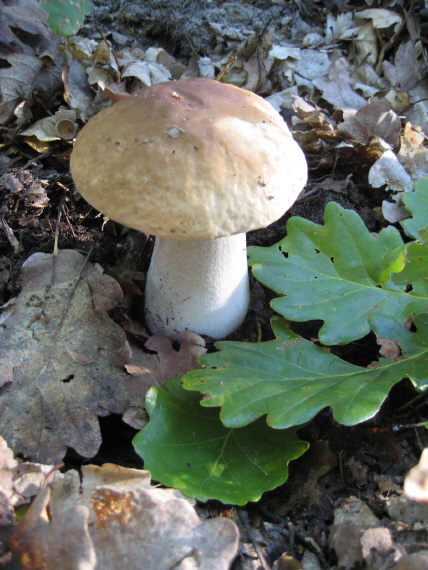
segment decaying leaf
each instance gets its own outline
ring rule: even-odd
[[[63,72],[64,90],[64,99],[82,121],[88,120],[92,114],[92,104],[94,96],[88,84],[88,77],[84,66],[78,61],[78,60],[73,59]]]
[[[230,519],[218,518],[201,521],[187,500],[175,497],[163,489],[137,489],[123,493],[107,488],[100,488],[93,493],[93,506],[97,520],[91,527],[90,531],[97,557],[97,568],[105,570],[115,570],[123,566],[130,570],[149,570],[170,569],[227,570],[237,553],[238,541],[238,530]]]
[[[330,66],[327,75],[313,81],[314,85],[322,92],[322,97],[337,109],[358,109],[366,104],[366,100],[353,90],[351,78],[345,60],[341,58],[333,62]]]
[[[20,104],[27,101],[30,97],[32,92],[32,86],[42,66],[42,60],[30,54],[18,53],[1,56],[8,62],[9,66],[0,68],[0,125],[6,124],[11,121],[14,116],[15,111]]]
[[[46,510],[49,502],[50,494],[49,488],[45,487],[39,493],[25,515],[15,527],[13,531],[9,546],[13,556],[14,565],[22,570],[41,570],[59,568],[66,570],[75,570],[79,568],[90,570],[95,568],[96,559],[94,549],[88,533],[87,520],[89,512],[86,507],[78,506],[68,512],[66,517],[53,521],[49,521]]]
[[[362,538],[367,530],[376,528],[380,526],[380,522],[367,505],[355,497],[351,497],[335,508],[334,519],[334,523],[331,528],[329,539],[329,546],[334,549],[338,558],[340,567],[349,570],[359,564],[363,563],[363,551]]]
[[[176,351],[172,346],[171,340],[161,335],[152,335],[145,344],[146,349],[158,353],[156,354],[143,351],[134,346],[132,350],[132,359],[130,363],[125,365],[126,370],[132,377],[132,391],[136,393],[132,400],[137,402],[141,400],[149,388],[154,385],[162,387],[167,379],[184,374],[189,371],[200,367],[197,361],[198,357],[206,353],[205,342],[203,338],[195,332],[183,331],[179,336],[180,350]],[[132,406],[123,414],[123,421],[139,430],[147,424],[147,416],[140,407]]]
[[[384,74],[390,82],[392,86],[397,87],[405,91],[412,89],[420,80],[421,76],[419,72],[418,59],[420,52],[417,45],[413,40],[409,40],[409,41],[400,45],[397,50],[394,61],[394,65],[388,61],[383,61],[383,66]]]
[[[3,388],[0,399],[0,432],[17,454],[46,463],[63,456],[68,445],[85,457],[92,457],[97,451],[101,442],[97,413],[121,413],[132,404],[129,399],[129,377],[122,368],[130,359],[130,351],[123,330],[111,320],[106,313],[117,304],[121,297],[120,288],[112,278],[101,274],[76,251],[64,250],[55,255],[37,253],[30,257],[23,266],[21,294],[5,306],[0,341],[0,357],[2,361],[0,372],[0,384]]]
[[[367,146],[372,136],[376,136],[382,139],[389,144],[395,149],[398,150],[400,143],[400,119],[396,113],[392,111],[388,103],[380,100],[374,97],[370,99],[368,103],[353,114],[347,115],[344,122],[338,125],[338,131]]]
[[[73,138],[77,130],[76,119],[76,115],[75,111],[66,109],[61,109],[52,116],[47,117],[36,122],[25,130],[21,132],[21,135],[26,136],[35,136],[38,140],[47,142],[61,139],[65,140],[69,140]]]
[[[50,469],[48,465],[24,464],[15,461],[5,442],[0,437],[0,513],[10,511],[10,533],[9,548],[12,555],[12,567],[22,570],[93,570],[116,570],[120,568],[154,570],[192,569],[199,570],[227,570],[238,551],[238,529],[230,519],[219,518],[200,520],[193,507],[193,501],[184,498],[179,491],[150,486],[150,472],[143,470],[131,469],[112,464],[82,466],[81,475],[73,469],[63,474],[56,470],[46,486],[46,480],[40,479],[27,499],[33,498],[33,502],[20,522],[16,523],[6,497],[3,511],[1,511],[3,483],[9,488],[15,479],[20,468],[27,466],[30,471],[47,473]]]
[[[411,192],[413,187],[413,180],[403,167],[395,154],[392,150],[386,150],[383,154],[373,165],[370,169],[368,179],[370,185],[376,188],[384,186],[391,191],[396,193],[392,195],[393,202],[384,200],[382,204],[382,212],[385,219],[392,223],[395,223],[408,217],[408,213],[402,205],[400,200],[405,192]]]
[[[2,2],[0,6],[0,53],[4,58],[4,55],[12,53],[25,53],[31,55],[35,55],[35,49],[39,54],[48,51],[54,51],[59,42],[48,28],[46,15],[41,8],[38,0],[14,0],[16,1]]]
[[[152,335],[145,344],[146,349],[157,352],[157,354],[151,354],[133,347],[133,353],[131,362],[125,365],[126,370],[141,382],[147,382],[147,387],[154,385],[163,386],[165,381],[169,378],[181,375],[189,371],[200,367],[197,361],[198,357],[206,353],[205,342],[203,338],[196,333],[185,331],[179,335],[180,346],[180,350],[176,351],[172,346],[171,340],[161,335]]]

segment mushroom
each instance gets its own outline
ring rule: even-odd
[[[294,202],[306,182],[307,166],[303,153],[292,137],[283,119],[267,101],[249,91],[216,81],[198,78],[165,82],[144,88],[93,117],[78,135],[71,157],[71,170],[77,189],[90,204],[114,221],[157,237],[146,283],[146,324],[152,333],[160,333],[173,338],[186,329],[215,338],[225,338],[242,323],[250,304],[245,232],[266,226],[279,218]]]

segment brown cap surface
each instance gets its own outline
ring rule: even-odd
[[[139,91],[93,117],[78,135],[71,158],[71,170],[77,189],[89,203],[115,221],[148,234],[180,240],[212,239],[264,227],[276,220],[290,207],[305,184],[307,171],[305,158],[280,115],[263,99],[249,91],[208,79],[187,79],[156,84]]]

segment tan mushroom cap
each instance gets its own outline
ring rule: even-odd
[[[293,139],[281,116],[264,100],[253,93],[234,86],[207,79],[187,79],[156,84],[139,91],[93,117],[78,135],[71,158],[71,170],[77,189],[90,204],[113,220],[148,234],[180,240],[204,240],[240,233],[266,226],[279,218],[292,204],[306,182],[307,168],[303,153]]]

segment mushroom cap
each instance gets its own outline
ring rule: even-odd
[[[89,203],[113,220],[148,234],[180,240],[204,240],[241,233],[266,226],[279,218],[293,203],[306,182],[307,174],[306,160],[279,113],[267,102],[252,92],[213,80],[199,78],[166,82],[147,87],[95,115],[78,135],[71,157],[71,172],[78,190]]]

